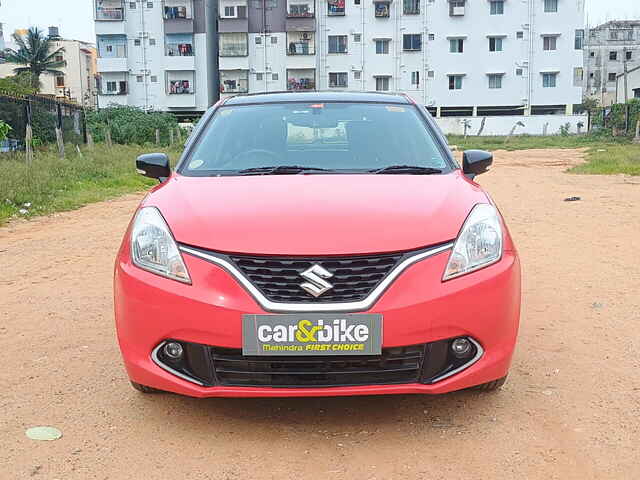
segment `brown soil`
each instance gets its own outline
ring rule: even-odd
[[[636,180],[620,176],[577,176],[563,173],[566,168],[581,161],[581,151],[540,151],[498,152],[495,169],[479,179],[503,210],[522,256],[524,277],[522,330],[510,377],[502,392],[491,394],[465,392],[436,397],[407,396],[313,399],[193,399],[170,395],[143,395],[131,389],[121,364],[112,321],[112,265],[117,246],[140,196],[134,195],[47,218],[12,223],[0,232],[0,478],[93,479],[315,479],[319,478],[372,479],[636,479],[640,462],[640,293],[640,186]],[[51,424],[64,431],[62,440],[36,443],[25,436],[26,427]],[[580,202],[563,202],[569,196],[583,197]]]

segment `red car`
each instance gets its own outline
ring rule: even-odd
[[[492,154],[480,151],[465,151],[461,169],[452,155],[447,142],[426,109],[403,95],[311,92],[237,96],[218,103],[198,123],[174,172],[164,154],[143,155],[137,159],[138,172],[161,181],[140,204],[123,239],[115,267],[115,315],[120,346],[132,385],[141,392],[166,391],[197,397],[321,396],[417,393],[434,394],[475,387],[488,391],[500,387],[507,376],[517,337],[520,307],[520,266],[516,249],[497,207],[473,178],[491,166]]]

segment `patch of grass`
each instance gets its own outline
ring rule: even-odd
[[[490,151],[501,150],[511,151],[529,149],[542,149],[559,148],[563,149],[576,148],[594,148],[605,145],[626,145],[630,144],[629,140],[623,137],[619,137],[587,135],[576,135],[562,136],[558,135],[550,136],[539,136],[519,135],[508,138],[504,136],[468,137],[465,139],[463,136],[452,135],[448,136],[449,145],[456,145],[459,150],[477,149]]]
[[[128,193],[144,190],[155,184],[155,180],[149,179],[136,173],[134,160],[139,154],[158,150],[155,146],[144,147],[115,145],[111,150],[102,145],[96,145],[94,150],[83,149],[81,157],[71,145],[64,160],[58,158],[57,151],[52,147],[36,152],[34,162],[30,165],[26,165],[24,153],[0,155],[0,225],[13,216],[27,217],[74,209],[90,203],[104,200]],[[171,151],[165,148],[159,150],[168,153],[173,161],[177,160],[180,151],[176,147]],[[21,208],[27,212],[20,213]]]
[[[582,174],[617,174],[640,175],[640,145],[634,144],[627,144],[625,145],[602,145],[598,147],[590,149],[587,153],[587,163],[573,168],[568,172]]]

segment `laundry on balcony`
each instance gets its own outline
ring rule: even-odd
[[[167,56],[193,56],[193,48],[192,44],[167,44]]]
[[[169,94],[192,94],[191,86],[191,82],[188,80],[177,80],[169,82]]]
[[[187,10],[186,6],[179,6],[175,7],[165,6],[164,13],[165,19],[187,19]]]
[[[289,78],[287,88],[289,90],[315,90],[315,82],[313,78],[298,78],[300,79],[293,78]]]
[[[344,15],[345,13],[345,0],[328,0],[328,14],[331,15]]]

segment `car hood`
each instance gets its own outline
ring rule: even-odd
[[[143,206],[156,206],[164,216],[178,242],[217,251],[239,253],[297,255],[365,254],[415,249],[448,241],[456,237],[467,215],[475,204],[488,202],[487,197],[478,185],[468,180],[458,170],[444,175],[292,175],[189,177],[174,174],[169,180],[152,191],[143,202]]]

